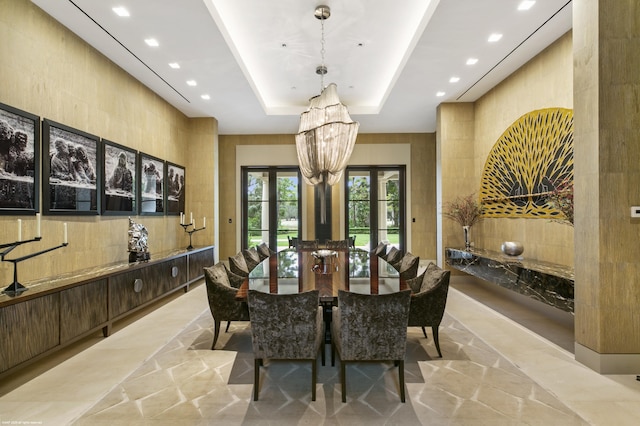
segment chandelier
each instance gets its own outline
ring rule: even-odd
[[[316,68],[316,72],[321,78],[321,94],[310,99],[310,104],[307,110],[301,114],[299,130],[295,138],[296,142],[297,155],[302,175],[305,182],[318,188],[320,199],[320,216],[322,225],[326,220],[326,189],[328,185],[333,185],[339,181],[351,155],[356,140],[359,124],[351,120],[346,106],[340,102],[337,92],[337,87],[333,82],[324,88],[324,76],[327,72],[327,68],[324,64],[324,22],[330,15],[330,8],[324,4],[316,7],[314,16],[321,21],[321,50],[322,64]]]

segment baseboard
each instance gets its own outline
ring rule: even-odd
[[[601,374],[640,374],[640,354],[601,354],[591,349],[576,342],[575,345],[575,359],[586,366]]]

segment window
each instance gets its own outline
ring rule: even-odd
[[[289,243],[289,237],[296,237],[300,235],[301,225],[300,221],[301,215],[301,178],[297,167],[288,168],[282,167],[242,167],[242,186],[243,190],[242,205],[242,248],[248,248],[266,241],[272,249],[277,250],[288,247]]]
[[[345,172],[346,196],[346,225],[347,235],[356,237],[355,246],[369,249],[374,247],[381,241],[385,241],[403,251],[405,250],[406,233],[405,212],[405,166],[375,166],[361,167],[348,167]]]

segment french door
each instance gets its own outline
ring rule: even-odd
[[[345,172],[345,206],[345,228],[347,232],[347,236],[356,237],[355,246],[368,249],[375,247],[382,240],[405,252],[406,230],[406,223],[405,166],[349,166]]]
[[[266,241],[273,250],[279,250],[288,247],[288,238],[301,235],[301,178],[298,167],[242,167],[242,248],[248,248]]]

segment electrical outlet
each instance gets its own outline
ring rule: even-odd
[[[631,210],[631,218],[640,218],[640,206],[632,206],[630,210]]]

